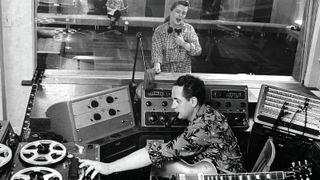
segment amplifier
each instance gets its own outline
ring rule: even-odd
[[[315,96],[299,92],[268,85],[262,84],[254,117],[254,121],[259,124],[261,124],[265,127],[269,128],[286,133],[297,136],[302,136],[308,138],[320,140],[320,119],[319,115],[320,111],[320,99]]]
[[[114,88],[90,94],[67,101],[57,103],[51,106],[47,109],[46,114],[50,119],[51,126],[51,130],[56,133],[63,136],[67,141],[71,141],[87,143],[121,131],[123,131],[134,127],[135,123],[133,115],[132,104],[128,86],[124,86],[122,87]]]
[[[246,129],[249,127],[249,123],[248,100],[248,86],[232,85],[206,85],[207,100],[210,105],[214,108],[221,112],[227,119],[229,125],[233,128],[241,128]]]
[[[181,120],[176,118],[177,115],[171,107],[172,103],[171,94],[172,84],[161,83],[157,83],[155,88],[146,90],[147,89],[142,89],[141,104],[141,126],[146,127],[183,127],[187,126],[187,121]]]

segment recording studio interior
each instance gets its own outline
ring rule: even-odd
[[[121,10],[121,17],[114,23],[108,15],[107,0],[0,0],[0,83],[1,87],[0,104],[0,180],[89,180],[84,168],[79,168],[79,159],[86,159],[108,163],[119,159],[155,142],[167,142],[181,134],[188,125],[187,121],[176,118],[177,114],[172,108],[172,88],[176,79],[187,73],[163,72],[156,74],[151,90],[144,87],[145,71],[153,68],[152,59],[153,34],[170,14],[170,6],[177,0],[123,0],[125,9]],[[201,54],[191,58],[191,75],[199,78],[204,81],[206,91],[205,102],[223,114],[238,140],[246,172],[236,173],[204,173],[193,165],[188,164],[188,168],[194,168],[192,176],[183,172],[174,172],[164,175],[152,165],[108,175],[99,174],[93,179],[98,180],[148,179],[219,180],[293,179],[298,180],[320,180],[320,0],[183,0],[190,2],[184,22],[191,24],[195,31],[202,49]]]

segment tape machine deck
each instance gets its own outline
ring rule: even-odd
[[[0,178],[2,180],[18,180],[41,179],[64,180],[64,179],[75,180],[83,180],[89,178],[84,175],[84,169],[79,169],[79,163],[78,158],[96,160],[100,161],[100,146],[95,144],[78,145],[74,143],[60,143],[55,141],[49,140],[39,140],[37,141],[29,142],[25,142],[19,143],[16,153],[13,157],[10,169],[6,174]],[[95,180],[101,179],[100,177],[96,175]]]

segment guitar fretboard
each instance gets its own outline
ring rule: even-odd
[[[178,180],[284,180],[285,178],[286,177],[284,172],[282,171],[276,171],[272,172],[267,172],[251,173],[247,173],[227,174],[209,175],[203,174],[199,174],[196,176],[190,176],[182,174],[178,174]]]

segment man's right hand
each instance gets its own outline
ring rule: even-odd
[[[102,162],[85,159],[79,159],[80,164],[79,166],[80,170],[81,168],[85,168],[85,176],[89,176],[87,175],[91,174],[90,176],[91,180],[92,178],[93,180],[98,173],[105,175],[108,175],[113,173],[114,171],[112,169],[110,164],[108,163],[104,163]]]

